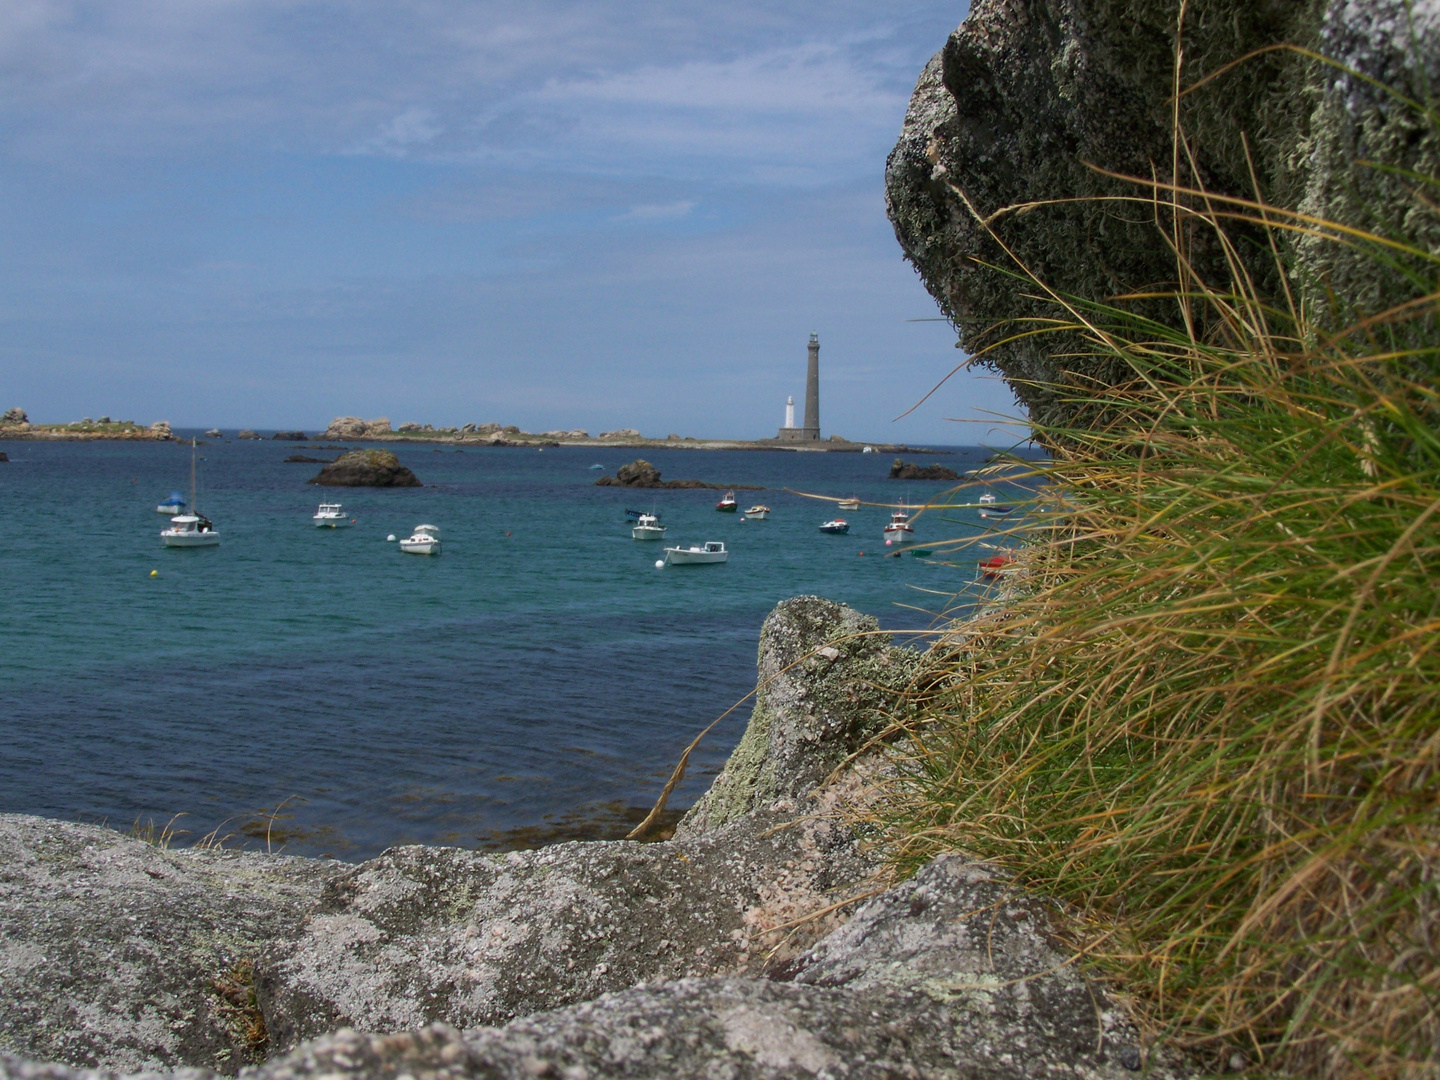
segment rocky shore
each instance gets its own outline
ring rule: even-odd
[[[160,420],[146,427],[131,420],[114,421],[104,416],[97,419],[86,418],[70,424],[31,424],[25,409],[12,408],[0,415],[0,439],[63,440],[73,441],[128,440],[168,441],[174,438],[170,424]]]
[[[357,866],[244,852],[161,849],[103,828],[0,815],[0,1080],[79,1080],[86,1069],[203,1079],[255,1063],[249,1077],[780,1077],[1130,1077],[1145,1063],[1161,1078],[1179,1074],[1145,1054],[1122,1009],[1079,971],[1052,936],[1053,906],[1015,890],[996,869],[950,856],[895,885],[856,818],[883,763],[871,753],[850,761],[900,702],[919,660],[878,633],[874,621],[838,604],[807,596],[781,603],[762,627],[756,702],[745,736],[721,774],[667,841],[573,843],[494,856],[452,848],[398,847]]]

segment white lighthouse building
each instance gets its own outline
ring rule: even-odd
[[[793,395],[787,398],[784,427],[788,429],[794,428],[794,423],[795,409]]]

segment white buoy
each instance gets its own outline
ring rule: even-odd
[[[656,568],[663,568],[665,564],[664,560],[662,558],[661,560],[657,560],[655,564]]]
[[[386,542],[395,542],[396,538],[395,534],[389,534],[386,538]]]

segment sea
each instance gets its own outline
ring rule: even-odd
[[[359,861],[395,844],[422,842],[495,850],[622,835],[650,808],[687,743],[704,727],[741,702],[702,742],[669,806],[681,811],[705,790],[745,730],[761,621],[781,599],[811,593],[853,605],[919,648],[942,612],[961,613],[979,596],[972,558],[885,557],[882,506],[847,512],[849,535],[822,535],[817,526],[838,511],[812,495],[922,504],[948,485],[890,480],[887,454],[645,449],[664,477],[763,487],[736,492],[741,508],[760,501],[773,509],[765,522],[715,512],[719,491],[598,488],[594,481],[640,455],[634,449],[457,447],[446,444],[387,444],[425,485],[414,490],[307,486],[320,465],[284,461],[294,453],[331,459],[340,451],[271,440],[198,439],[198,505],[223,535],[219,548],[163,549],[156,505],[174,490],[189,491],[192,432],[171,443],[4,441],[0,489],[0,810],[166,835],[176,846],[204,843]],[[663,544],[632,541],[625,509],[660,513],[670,543],[726,542],[726,565],[656,568]],[[984,530],[974,509],[923,513],[915,547]],[[443,552],[430,558],[401,553],[393,541],[423,521],[440,527]],[[923,460],[963,471],[981,464],[991,450],[959,446]],[[318,502],[341,501],[353,527],[319,530],[310,521]]]

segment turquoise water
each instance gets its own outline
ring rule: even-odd
[[[401,841],[502,848],[557,838],[621,835],[651,801],[692,735],[753,688],[756,640],[763,617],[780,599],[808,592],[847,602],[897,629],[924,628],[943,597],[965,587],[973,575],[920,558],[880,558],[885,510],[849,511],[850,535],[824,536],[815,527],[835,510],[781,489],[921,502],[944,485],[888,481],[885,455],[674,451],[646,452],[666,477],[765,485],[765,492],[738,492],[741,507],[763,500],[775,513],[762,523],[714,512],[717,491],[641,491],[594,487],[599,462],[611,474],[636,452],[399,446],[398,455],[427,485],[420,489],[324,489],[304,484],[319,466],[282,463],[296,448],[285,443],[214,441],[200,448],[201,506],[223,535],[218,549],[162,550],[155,503],[188,484],[190,448],[178,444],[5,442],[11,462],[0,465],[0,696],[0,810],[88,821],[177,823],[191,842],[217,827],[235,842],[296,852],[359,859]],[[623,509],[654,507],[669,527],[666,543],[725,540],[732,553],[725,566],[655,569],[662,544],[631,541]],[[701,793],[743,731],[748,705],[712,732],[672,805],[683,807]],[[401,554],[385,535],[406,536],[419,521],[441,526],[444,553],[428,558]],[[920,543],[979,529],[973,510],[920,519]],[[349,530],[316,530],[308,520],[321,498],[339,500],[359,522]],[[986,456],[979,448],[961,448],[941,461],[962,470]]]

